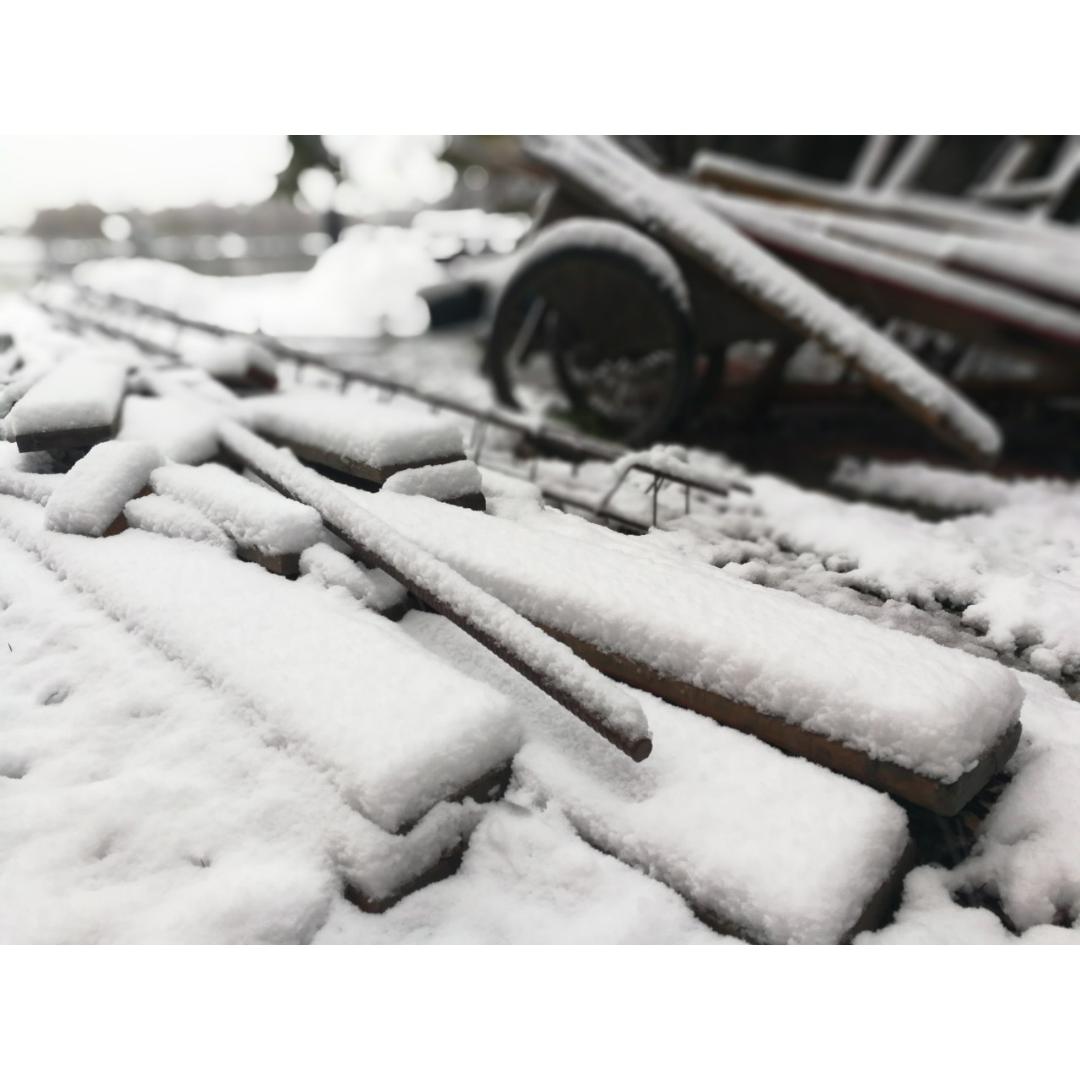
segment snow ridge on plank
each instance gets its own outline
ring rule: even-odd
[[[460,428],[451,421],[396,407],[323,393],[313,392],[270,396],[251,403],[249,415],[256,430],[268,437],[295,445],[321,449],[347,462],[359,463],[375,469],[401,467],[463,457],[463,441]]]
[[[104,350],[86,348],[65,357],[50,371],[31,386],[12,408],[6,420],[7,429],[20,445],[20,450],[29,438],[55,432],[112,428],[116,423],[125,387],[125,371],[123,365],[104,355]]]

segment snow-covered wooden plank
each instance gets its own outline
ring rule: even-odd
[[[69,354],[43,377],[33,384],[12,408],[6,419],[7,430],[13,436],[20,451],[78,449],[110,439],[116,434],[125,386],[125,371],[123,366],[92,348]]]
[[[163,463],[160,452],[150,443],[110,441],[96,445],[65,474],[46,504],[45,522],[48,529],[100,538],[126,524],[121,519],[125,505],[147,487],[151,473]]]
[[[404,832],[440,802],[470,791],[506,765],[519,747],[520,734],[508,702],[498,693],[455,671],[414,644],[395,624],[328,590],[298,587],[202,545],[182,544],[132,528],[106,544],[44,530],[40,508],[10,499],[1,526],[111,614],[202,678],[250,706],[272,740],[326,772],[352,807],[389,832]]]
[[[420,495],[465,508],[484,511],[486,504],[482,489],[480,470],[472,461],[464,460],[442,464],[421,466],[400,470],[388,478],[383,486],[384,490],[401,494]]]
[[[717,283],[736,290],[774,318],[854,364],[870,385],[951,444],[978,460],[993,458],[1001,448],[1001,436],[996,424],[954,389],[836,301],[699,203],[688,190],[648,169],[603,136],[530,136],[524,141],[528,153],[592,208],[628,221],[717,277]]]
[[[166,459],[185,464],[199,464],[216,457],[217,445],[214,416],[211,410],[180,397],[149,397],[132,394],[125,399],[119,431],[117,438],[121,440],[134,440],[153,443]]]
[[[335,549],[326,543],[320,542],[306,549],[300,556],[299,567],[302,581],[311,581],[326,588],[341,588],[365,606],[394,621],[400,620],[409,609],[410,603],[407,591],[383,571],[365,569],[343,552]]]
[[[184,361],[201,369],[228,386],[236,388],[252,387],[271,390],[277,386],[276,357],[266,346],[254,339],[239,334],[222,337],[208,335],[196,340],[184,342],[179,352]]]
[[[243,477],[218,464],[194,466],[170,464],[155,470],[151,477],[151,485],[155,493],[170,496],[193,506],[220,528],[235,542],[239,550],[270,556],[295,556],[319,539],[321,524],[316,512]]]
[[[969,342],[1014,352],[1032,352],[1073,362],[1080,349],[1080,312],[988,281],[981,281],[926,262],[935,249],[912,239],[913,230],[882,232],[882,226],[836,226],[809,215],[780,212],[749,201],[701,190],[696,197],[832,293],[870,313],[915,321],[956,334]]]
[[[270,396],[251,403],[247,414],[258,432],[272,441],[290,449],[301,459],[327,468],[344,478],[353,478],[378,487],[395,473],[407,468],[461,461],[465,455],[460,427],[449,420],[398,407],[329,394],[312,392]]]
[[[634,692],[654,730],[655,750],[647,761],[633,768],[597,740],[588,740],[564,711],[446,622],[414,611],[403,622],[407,632],[437,655],[484,680],[514,701],[525,728],[525,743],[515,760],[516,799],[556,806],[590,844],[662,881],[684,897],[701,918],[716,929],[756,942],[839,942],[887,920],[907,863],[907,824],[904,812],[886,796],[651,696]]]
[[[908,223],[941,231],[955,232],[1057,251],[1075,250],[1077,242],[1074,229],[1047,220],[1038,220],[1012,213],[990,211],[951,199],[923,193],[894,193],[856,189],[708,151],[701,151],[694,158],[690,173],[695,179],[718,186],[727,191],[795,205],[827,209],[857,216]]]
[[[647,757],[652,748],[649,730],[640,707],[598,675],[565,645],[554,641],[506,605],[473,584],[425,549],[355,503],[346,489],[325,478],[234,422],[225,422],[218,431],[223,446],[271,485],[319,511],[328,528],[347,543],[364,563],[383,570],[436,611],[449,618],[496,655],[532,680],[554,699],[637,762]],[[442,506],[434,501],[401,496],[389,496],[400,501]],[[455,512],[483,516],[457,508],[450,508]]]
[[[1018,243],[952,233],[900,223],[886,222],[814,211],[784,210],[795,219],[803,221],[829,235],[876,249],[893,252],[960,271],[985,280],[1011,286],[1032,295],[1074,307],[1080,306],[1080,243],[1074,252],[1049,252]]]
[[[567,641],[605,671],[829,768],[939,812],[953,813],[1015,748],[1022,693],[1013,674],[989,662],[824,608],[796,595],[768,589],[667,556],[645,545],[572,518],[573,530],[560,527],[566,516],[546,509],[514,521],[473,514],[443,504],[391,495],[350,492],[348,496],[532,621]]]

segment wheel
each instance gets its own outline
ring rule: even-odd
[[[686,411],[694,378],[695,345],[688,291],[676,263],[662,247],[632,228],[613,222],[577,218],[548,227],[508,279],[496,304],[484,362],[499,401],[509,407],[539,410],[567,421],[593,435],[635,446],[651,443],[668,431]]]

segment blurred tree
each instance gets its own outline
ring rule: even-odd
[[[341,159],[327,148],[321,135],[287,135],[290,148],[290,158],[284,169],[277,175],[274,196],[294,200],[300,192],[300,178],[306,171],[314,169],[328,173],[337,187],[345,177],[345,172]],[[338,242],[344,226],[344,217],[331,203],[323,213],[323,228],[332,244]]]

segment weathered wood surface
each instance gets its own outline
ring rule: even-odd
[[[780,718],[665,675],[646,666],[549,627],[544,627],[547,633],[567,644],[580,656],[606,675],[755,737],[787,753],[798,756],[888,794],[943,815],[953,815],[961,810],[1009,760],[1019,741],[1021,726],[1016,721],[974,769],[948,784],[887,761],[876,760],[861,751]]]
[[[236,556],[243,561],[251,562],[261,566],[270,572],[293,580],[299,576],[299,553],[266,553],[255,548],[236,545]]]

